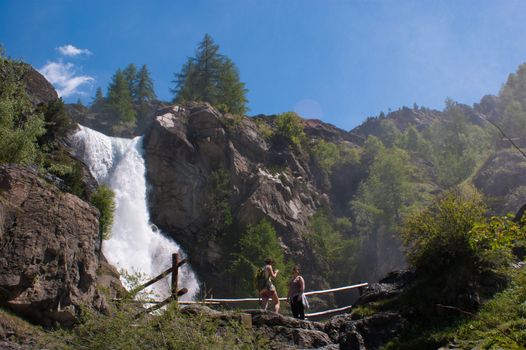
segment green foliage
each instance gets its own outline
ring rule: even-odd
[[[138,109],[138,113],[141,117],[145,117],[148,111],[148,105],[156,99],[156,95],[154,89],[154,84],[147,67],[145,63],[141,68],[137,74],[136,82],[134,99]]]
[[[273,135],[273,131],[272,129],[264,120],[260,119],[255,119],[255,122],[262,136],[265,140],[271,140],[271,139]]]
[[[99,86],[96,91],[95,97],[93,99],[91,107],[92,106],[100,106],[104,105],[105,101],[105,99],[103,95],[102,90]]]
[[[39,149],[37,143],[37,139],[45,133],[44,120],[42,114],[34,110],[24,86],[23,77],[25,70],[25,66],[21,63],[16,62],[0,57],[0,163],[8,163],[31,164],[36,160],[39,153]]]
[[[264,219],[255,225],[249,225],[241,235],[238,244],[237,251],[232,254],[232,263],[228,269],[228,273],[235,277],[234,287],[236,294],[243,295],[256,293],[253,289],[253,278],[258,268],[264,266],[264,260],[268,257],[272,258],[275,262],[273,265],[274,269],[278,269],[280,271],[274,283],[280,295],[286,292],[287,284],[287,274],[290,266],[286,264],[281,246],[275,231],[270,222]]]
[[[502,126],[505,132],[511,137],[523,137],[526,131],[526,62],[525,64],[520,65],[516,73],[510,74],[507,81],[502,88],[499,94],[499,109],[501,114],[503,115]]]
[[[373,159],[369,169],[369,175],[360,185],[356,196],[351,202],[356,224],[361,232],[372,233],[382,225],[392,230],[400,220],[402,214],[413,201],[413,195],[409,177],[411,168],[409,162],[409,158],[406,152],[397,148],[387,149],[374,138],[368,138],[362,158]]]
[[[128,86],[128,89],[133,101],[136,97],[137,93],[136,89],[137,83],[137,67],[132,63],[131,63],[122,71]]]
[[[426,158],[430,156],[431,152],[431,144],[418,132],[414,126],[410,126],[400,138],[398,144],[400,147],[405,149],[411,152],[414,152]]]
[[[320,210],[311,218],[310,225],[310,231],[306,238],[316,255],[322,262],[322,266],[326,266],[326,270],[321,272],[332,284],[344,284],[349,282],[354,271],[359,250],[359,238],[348,237],[351,227],[350,219],[344,218],[333,219],[326,210]]]
[[[63,100],[60,97],[59,99],[40,106],[37,110],[43,114],[45,122],[46,133],[39,138],[39,143],[44,144],[55,142],[65,137],[76,128],[76,124],[69,116],[65,108]]]
[[[212,196],[211,205],[209,209],[210,214],[209,230],[212,236],[223,235],[227,229],[228,230],[233,223],[233,217],[230,204],[230,197],[231,191],[230,180],[230,176],[227,170],[223,169],[219,169],[219,170],[212,172],[210,180]]]
[[[106,185],[101,185],[94,194],[93,192],[90,200],[92,205],[98,209],[100,214],[99,219],[99,237],[100,243],[102,246],[102,241],[109,238],[111,232],[111,228],[113,223],[115,207],[115,203],[114,199],[115,195],[113,191]]]
[[[401,137],[401,133],[395,125],[391,119],[384,119],[380,121],[380,129],[378,135],[379,139],[380,138],[386,147],[393,147],[398,139]]]
[[[42,340],[40,346],[59,350],[82,349],[117,350],[140,349],[170,350],[187,349],[191,350],[212,349],[236,349],[243,350],[264,349],[268,348],[268,340],[257,336],[250,330],[245,329],[235,317],[230,320],[220,320],[202,312],[188,313],[180,311],[175,304],[170,304],[160,315],[146,316],[136,319],[135,315],[138,311],[135,303],[122,303],[117,307],[112,309],[110,315],[105,315],[88,310],[84,310],[81,319],[81,323],[72,331],[65,330],[52,332]]]
[[[469,264],[469,273],[479,262],[480,252],[474,250],[470,243],[472,230],[477,223],[483,222],[486,210],[481,197],[474,189],[465,190],[455,189],[447,192],[432,205],[424,210],[414,213],[407,218],[402,233],[404,243],[408,249],[408,261],[420,273],[425,276],[435,276],[447,273],[448,270],[452,272],[462,263]]]
[[[488,135],[479,127],[468,122],[468,118],[457,104],[448,99],[445,112],[448,116],[448,120],[441,122],[436,122],[431,126],[427,132],[427,137],[432,145],[432,158],[437,174],[437,182],[444,187],[448,188],[460,183],[471,175],[476,165],[479,158],[487,151],[488,145]]]
[[[358,163],[359,155],[358,149],[349,147],[343,144],[337,144],[320,139],[314,145],[310,150],[319,165],[325,172],[330,174],[334,166],[347,163]]]
[[[189,57],[187,61],[183,66],[180,73],[175,74],[175,87],[172,91],[174,94],[174,102],[195,101],[199,101],[208,102],[226,112],[243,115],[247,110],[246,86],[239,79],[239,73],[234,63],[228,58],[219,53],[219,46],[215,44],[210,35],[206,34],[195,53],[195,57]]]
[[[128,82],[124,73],[119,69],[112,78],[112,80],[108,88],[108,105],[112,111],[116,114],[121,121],[135,126],[136,118],[136,112],[134,108],[131,91],[130,93]]]
[[[287,143],[299,148],[303,144],[306,142],[306,136],[303,129],[303,121],[296,113],[292,112],[286,112],[277,116],[275,123],[276,129],[275,136],[283,140]]]
[[[366,165],[370,165],[376,158],[380,154],[385,151],[385,146],[381,140],[374,136],[369,136],[366,140],[363,146],[363,150],[361,156],[361,163]]]
[[[461,345],[461,349],[470,349],[474,348],[485,349],[504,349],[517,350],[526,348],[526,336],[524,332],[526,325],[526,269],[521,269],[508,272],[512,280],[510,287],[497,295],[482,307],[479,313],[456,329],[448,337]]]

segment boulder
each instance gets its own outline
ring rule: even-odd
[[[269,339],[271,349],[281,350],[286,349],[339,349],[324,331],[324,324],[316,322],[312,322],[300,320],[272,312],[261,310],[245,310],[244,313],[248,313],[252,319],[252,329],[262,336]],[[240,317],[239,312],[216,311],[204,306],[194,305],[183,308],[182,313],[197,314],[205,316],[209,319],[215,319],[220,321],[219,326],[234,321],[239,321]]]
[[[102,284],[111,296],[122,290],[116,271],[104,261],[97,251],[98,223],[98,211],[93,207],[76,196],[59,191],[54,185],[45,181],[35,172],[23,167],[3,164],[0,168],[0,305],[36,323],[49,326],[57,323],[66,326],[73,324],[82,305],[103,311],[107,308],[106,297],[98,287],[99,281],[105,280]]]
[[[325,328],[325,332],[329,334],[332,340],[338,343],[341,349],[350,350],[375,350],[380,348],[395,337],[402,328],[404,320],[398,312],[383,312],[356,320],[351,315],[336,316],[326,323]]]

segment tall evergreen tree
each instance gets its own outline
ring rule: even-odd
[[[136,113],[133,104],[132,99],[127,80],[124,73],[119,69],[112,78],[112,81],[109,86],[108,91],[108,102],[110,107],[118,116],[123,122],[134,123],[136,120]]]
[[[141,68],[137,74],[136,85],[135,91],[136,91],[135,98],[135,102],[138,106],[140,116],[144,116],[147,112],[149,103],[156,99],[156,94],[155,94],[153,81],[150,76],[147,66],[144,64]]]
[[[146,64],[144,64],[139,71],[137,75],[137,88],[136,86],[137,94],[137,100],[140,104],[141,101],[151,101],[157,98],[154,89],[154,84],[149,72]]]
[[[136,89],[138,76],[137,71],[135,64],[131,63],[124,69],[123,73],[127,82],[128,86],[128,88],[133,99],[135,99],[137,93]]]
[[[239,81],[239,73],[231,59],[219,54],[219,47],[213,40],[210,35],[206,34],[203,40],[199,45],[197,49],[194,57],[189,57],[187,61],[183,66],[180,73],[175,74],[175,88],[171,90],[174,94],[174,102],[180,102],[193,100],[208,102],[222,110],[237,114],[242,114],[246,112],[246,91],[244,83]]]
[[[99,86],[96,91],[95,97],[94,97],[92,102],[92,106],[99,106],[104,104],[105,100],[103,95],[102,90]]]

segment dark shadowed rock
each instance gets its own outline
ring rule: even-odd
[[[46,78],[31,66],[25,64],[25,73],[23,79],[25,84],[26,90],[31,101],[35,106],[41,104],[46,104],[55,100],[58,99],[58,95],[56,91],[52,85],[46,79]]]
[[[96,248],[98,233],[98,214],[97,210],[74,195],[61,192],[53,185],[44,181],[34,172],[22,167],[4,165],[0,167],[0,305],[33,321],[45,325],[61,324],[66,326],[73,324],[82,304],[100,310],[106,310],[106,297],[96,288],[100,281],[109,293],[115,295],[115,289],[122,289],[116,271],[103,260],[101,265]]]
[[[407,270],[402,271],[394,271],[390,273],[384,278],[377,283],[371,283],[363,292],[359,299],[355,303],[355,305],[362,305],[380,300],[384,300],[398,295],[412,282],[414,281],[414,272]]]
[[[375,315],[356,320],[351,316],[336,316],[326,323],[325,327],[325,331],[331,336],[332,340],[336,342],[340,345],[340,349],[351,350],[375,350],[380,348],[395,337],[401,329],[403,325],[403,319],[397,312],[383,312]]]

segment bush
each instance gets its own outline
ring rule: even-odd
[[[25,89],[23,78],[26,68],[22,63],[11,61],[0,56],[0,163],[15,163],[27,165],[35,162],[39,153],[39,149],[37,143],[37,138],[45,133],[43,117],[41,113],[35,112]]]
[[[102,247],[102,241],[109,238],[114,217],[115,206],[114,199],[115,195],[109,186],[105,185],[100,185],[96,192],[92,194],[91,199],[91,204],[98,209],[100,214],[99,219],[99,235],[100,247]]]
[[[84,310],[81,319],[81,323],[72,331],[56,331],[49,334],[48,339],[42,339],[39,345],[43,347],[63,350],[78,349],[120,350],[137,349],[175,350],[182,349],[264,349],[268,348],[268,342],[254,334],[251,330],[244,329],[239,322],[233,320],[222,320],[212,317],[205,313],[182,313],[175,304],[170,304],[165,311],[157,315],[145,315],[138,319],[134,316],[140,311],[136,303],[131,303],[122,303],[116,308],[110,311],[110,315],[105,315],[88,310]]]
[[[486,208],[481,196],[472,188],[456,188],[447,192],[429,207],[412,215],[406,220],[402,235],[410,264],[415,268],[417,279],[421,287],[419,294],[426,294],[427,304],[444,303],[472,309],[477,307],[480,301],[479,297],[494,292],[502,286],[502,278],[496,271],[510,262],[512,247],[523,243],[526,236],[526,232],[508,217],[486,219]]]
[[[277,116],[275,124],[276,124],[277,131],[275,136],[284,140],[288,143],[296,147],[300,147],[306,141],[306,137],[303,128],[303,121],[296,113],[292,112],[286,112]]]
[[[39,143],[42,144],[51,143],[65,137],[74,129],[76,125],[66,112],[63,100],[61,98],[52,102],[39,106],[38,110],[43,114],[46,128],[46,132],[43,136],[39,138]]]

